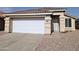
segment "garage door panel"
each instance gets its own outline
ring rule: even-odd
[[[26,20],[22,19],[24,20],[13,20],[13,28],[12,32],[27,33],[38,33],[43,34],[44,32],[44,20],[28,20],[24,19]]]

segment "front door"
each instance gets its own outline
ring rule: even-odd
[[[59,21],[58,17],[54,17],[52,21],[52,28],[53,32],[59,32]]]
[[[59,24],[57,23],[53,23],[53,26],[54,32],[59,32]]]

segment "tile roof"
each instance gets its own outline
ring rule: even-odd
[[[51,12],[48,10],[63,10],[64,8],[51,7],[40,7],[36,8],[28,10],[23,10],[10,13],[11,14],[20,14],[33,13],[46,13]]]

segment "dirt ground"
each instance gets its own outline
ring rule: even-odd
[[[39,44],[35,50],[40,51],[79,51],[79,30],[76,30],[78,31],[64,33],[52,33],[52,35],[51,36],[47,35],[45,35],[43,39]]]
[[[79,51],[79,30],[77,30],[73,32],[61,33],[52,33],[52,35],[47,35],[33,34],[29,34],[15,33],[8,33],[0,32],[0,51]]]

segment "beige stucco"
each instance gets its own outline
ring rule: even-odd
[[[65,30],[65,19],[64,12],[55,12],[57,13],[53,13],[53,15],[59,15],[59,23],[60,25],[59,24],[60,30],[60,32],[64,32]]]
[[[51,22],[52,18],[49,16],[45,16],[45,31],[44,29],[45,33],[46,34],[51,34]]]
[[[53,13],[53,15],[60,15],[59,20],[60,18],[59,22],[60,20],[60,32],[71,31],[75,31],[75,18],[69,17],[70,16],[65,16],[65,13],[63,12],[59,12],[57,13]],[[72,21],[71,26],[73,27],[65,27],[65,18],[71,18],[71,23]]]
[[[5,19],[4,17],[5,23],[5,28],[4,32],[9,32],[10,28],[9,30],[10,26],[10,17],[6,17]]]
[[[68,30],[75,31],[75,19],[70,17],[72,20],[72,27],[65,27],[65,18],[70,18],[64,15],[66,13],[62,12],[55,12],[51,14],[54,15],[59,15],[59,31],[61,32],[70,31]],[[47,15],[41,16],[43,15],[37,16],[38,15],[34,16],[36,15],[32,16],[29,16],[29,18],[34,18],[32,17],[36,18],[34,17],[40,18],[38,17],[43,18],[44,18],[45,21],[44,26],[44,34],[51,34],[51,33],[52,27],[51,29],[52,25],[51,27],[51,22],[53,15],[52,17],[49,15],[45,16]],[[11,18],[9,17],[5,17],[4,21],[5,19],[5,30],[3,31],[7,32],[11,32],[12,30],[12,18],[11,20],[12,17],[15,18],[27,18],[27,16],[26,15],[20,16],[16,16],[18,15],[13,16],[11,14]],[[24,16],[25,17],[23,17],[23,16]]]
[[[45,27],[44,31],[45,33],[43,34],[51,34],[51,22],[52,18],[49,16],[45,16],[44,18],[45,22],[44,25],[45,25],[44,29]],[[11,25],[12,21],[13,20],[9,17],[7,17],[3,20],[5,20],[5,30],[3,31],[7,32],[11,32],[12,30],[12,25],[11,27],[12,23]],[[27,17],[26,16],[26,18],[27,18]]]
[[[65,27],[65,31],[75,31],[75,18],[67,17],[69,16],[65,16],[65,18],[70,18],[71,18],[71,23],[71,27]]]
[[[60,16],[60,32],[64,32],[65,30],[65,17],[64,16]]]
[[[74,18],[70,18],[72,19],[72,31],[75,31],[75,19]]]

